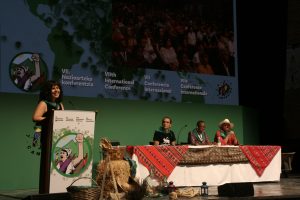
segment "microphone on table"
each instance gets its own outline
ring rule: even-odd
[[[188,125],[184,125],[183,128],[182,126],[177,135],[177,145],[179,145],[179,137],[181,133]]]

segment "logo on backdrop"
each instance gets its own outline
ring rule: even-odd
[[[232,90],[231,83],[229,83],[225,81],[223,81],[223,82],[217,85],[217,90],[216,88],[218,95],[218,96],[220,99],[224,99],[228,97],[229,96],[230,96]]]
[[[47,79],[48,73],[47,67],[45,63],[41,58],[40,54],[36,53],[31,53],[25,52],[27,53],[21,53],[16,55],[12,60],[9,67],[10,69],[10,77],[14,85],[18,88],[26,92],[33,92],[39,90],[40,88]]]

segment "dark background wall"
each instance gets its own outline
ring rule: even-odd
[[[238,49],[240,101],[240,105],[256,108],[259,110],[260,119],[261,143],[280,143],[278,136],[283,133],[284,129],[283,116],[284,90],[284,84],[286,64],[286,58],[285,54],[286,48],[286,9],[287,5],[286,1],[281,1],[277,3],[273,2],[271,4],[267,1],[261,1],[256,0],[252,1],[237,1],[237,31]]]
[[[293,167],[293,172],[299,172],[299,161],[300,157],[297,152],[300,152],[299,141],[300,137],[298,133],[292,132],[289,126],[298,126],[299,122],[299,116],[290,114],[293,110],[297,109],[297,100],[299,95],[299,91],[295,91],[291,94],[287,95],[285,88],[285,77],[287,68],[286,59],[287,42],[291,36],[294,42],[299,36],[297,27],[293,28],[299,18],[299,10],[295,9],[295,5],[300,6],[300,4],[293,0],[289,1],[263,1],[253,0],[251,1],[237,1],[237,29],[239,76],[239,83],[240,105],[256,109],[258,111],[259,131],[261,144],[277,144],[282,146],[282,152],[296,152],[292,165]]]

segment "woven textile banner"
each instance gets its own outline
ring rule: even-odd
[[[203,148],[189,148],[188,150],[178,164],[179,165],[202,165],[215,164],[213,165],[219,164],[230,163],[234,164],[239,163],[249,163],[248,159],[241,150],[240,148],[236,147],[228,147],[224,146],[220,147],[216,146],[209,146],[211,147]]]
[[[95,118],[95,112],[89,111],[66,110],[64,111],[54,111],[53,122],[53,133],[51,157],[50,186],[49,192],[52,193],[67,192],[66,188],[72,184],[75,181],[74,185],[87,186],[91,186],[92,182],[92,165],[94,136]],[[91,177],[86,179],[81,179],[77,181],[81,177]]]
[[[168,177],[186,152],[187,152],[188,148],[189,147],[185,145],[181,146],[167,146],[162,145],[158,146],[135,146],[134,149],[134,154],[136,154],[140,162],[149,170],[153,167],[154,173],[155,175],[161,178],[166,177]]]
[[[261,176],[263,173],[265,169],[270,163],[274,157],[281,148],[280,146],[255,146],[247,145],[245,146],[240,146],[240,148],[248,159],[253,168],[256,172],[258,176]]]

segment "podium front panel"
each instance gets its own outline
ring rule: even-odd
[[[51,157],[50,180],[49,193],[56,193],[67,192],[66,188],[71,185],[76,186],[91,186],[92,182],[92,174],[93,152],[94,139],[95,119],[95,112],[90,111],[66,110],[62,111],[58,110],[53,113],[53,125]]]

